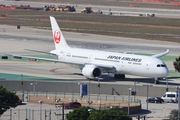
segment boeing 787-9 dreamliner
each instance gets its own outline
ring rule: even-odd
[[[165,78],[169,75],[169,71],[165,63],[161,60],[159,58],[169,53],[169,49],[165,52],[158,54],[150,56],[131,54],[112,52],[88,49],[77,48],[73,48],[68,45],[59,27],[55,18],[51,16],[50,17],[51,26],[52,28],[53,38],[55,46],[55,50],[51,50],[50,52],[46,52],[34,50],[30,50],[32,51],[44,53],[53,55],[58,56],[58,59],[52,59],[36,57],[29,56],[13,55],[14,57],[25,58],[29,58],[38,60],[42,60],[54,62],[59,62],[69,64],[73,64],[79,67],[79,68],[82,72],[82,75],[89,79],[97,79],[101,77],[102,73],[112,73],[114,74],[114,78],[119,79],[123,79],[125,78],[125,74],[132,75],[148,77],[155,78],[155,84],[159,84],[159,82],[158,78]]]

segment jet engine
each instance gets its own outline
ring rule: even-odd
[[[98,66],[92,65],[85,65],[85,66],[82,70],[82,74],[86,77],[92,79],[97,78],[95,77],[100,77],[101,76],[101,72],[100,68],[96,67]]]

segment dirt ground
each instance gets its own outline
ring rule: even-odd
[[[145,2],[141,2],[141,0],[60,0],[62,1],[56,0],[23,0],[26,1],[30,1],[43,2],[47,2],[51,4],[53,3],[66,4],[74,4],[79,5],[77,4],[92,5],[100,5],[115,6],[132,7],[144,7],[155,8],[159,8],[176,9],[180,9],[180,8],[178,5],[174,5],[167,3],[169,2],[179,2],[179,0],[164,0],[166,3],[161,2],[162,0],[159,0],[160,2],[146,2],[147,0],[146,1],[144,0]]]
[[[29,100],[30,103],[36,103],[40,100],[42,100],[44,104],[48,104],[55,105],[59,104],[66,103],[74,101],[80,102],[82,105],[83,106],[89,106],[88,102],[88,98],[81,98],[83,99],[75,98],[73,99],[69,98],[65,98],[61,97],[55,98],[51,96],[48,97],[44,96],[36,96],[30,95]],[[94,108],[98,108],[100,106],[105,109],[108,108],[119,108],[126,107],[128,106],[128,102],[126,101],[118,101],[110,100],[106,100],[100,99],[102,100],[92,99],[93,98],[90,99],[91,103],[90,106]],[[138,106],[141,104],[139,103],[132,102],[131,101],[130,106]],[[22,99],[22,95],[18,95],[20,99]]]

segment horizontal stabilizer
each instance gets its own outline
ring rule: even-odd
[[[35,52],[42,53],[46,54],[55,55],[57,55],[49,52],[41,51],[36,50],[26,49],[24,50]]]

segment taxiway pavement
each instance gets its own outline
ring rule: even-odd
[[[129,7],[113,6],[104,6],[102,2],[102,5],[89,5],[93,8],[93,12],[94,11],[102,10],[104,14],[105,13],[108,14],[110,8],[112,12],[112,13],[120,16],[120,13],[127,14],[133,14],[131,15],[138,14],[155,14],[156,17],[160,17],[173,18],[180,18],[180,10],[176,9],[166,9],[150,8],[145,8],[133,7]],[[66,3],[53,3],[37,2],[21,1],[12,1],[0,0],[1,3],[7,5],[30,5],[32,7],[43,7],[43,6],[51,4],[51,5],[68,4]],[[88,5],[78,4],[76,7],[76,4],[74,4],[76,11],[80,13],[83,8],[88,7]]]
[[[62,32],[70,45],[74,47],[89,48],[111,51],[122,52],[126,51],[138,53],[149,53],[156,54],[165,51],[166,49],[170,49],[169,55],[173,55],[179,56],[180,44],[176,43],[162,41],[150,40],[146,40],[130,38],[114,37],[110,36],[94,35],[82,33],[78,33]],[[0,53],[6,53],[30,55],[37,55],[37,53],[26,51],[23,49],[32,49],[45,51],[49,51],[54,49],[54,44],[52,38],[52,34],[51,30],[46,30],[36,29],[28,27],[21,27],[21,29],[17,29],[16,26],[0,25]],[[51,63],[47,62],[42,62],[12,61],[0,60],[0,73],[4,73],[21,74],[34,76],[43,77],[62,79],[73,79],[84,80],[84,77],[80,74],[80,70],[71,67],[60,63],[56,64]],[[168,115],[171,109],[177,109],[177,104],[161,104],[159,105],[150,105],[149,108],[152,112],[149,116],[155,116],[159,120],[157,117],[159,116],[162,118],[164,114],[163,109],[164,105],[167,110],[166,115]],[[166,62],[170,70],[173,69],[172,62]],[[123,81],[120,83],[127,84],[134,84],[134,82]],[[146,108],[145,100],[143,98],[143,109],[147,109]],[[172,82],[179,83],[179,81],[175,79],[172,79]],[[52,72],[53,69],[56,69],[55,72]],[[135,76],[133,76],[126,76],[131,78]]]
[[[95,35],[82,33],[63,32],[64,35],[67,41],[70,46],[75,47],[94,49],[101,50],[119,52],[127,52],[140,53],[155,54],[160,53],[167,50],[165,49],[170,49],[169,56],[179,56],[180,47],[180,43],[166,42],[165,41],[147,40],[131,38],[116,37],[99,35]],[[34,29],[36,28],[24,27],[22,25],[21,29],[17,29],[16,26],[1,25],[0,30],[0,53],[9,54],[32,55],[39,55],[39,53],[31,52],[23,49],[31,49],[49,52],[49,51],[54,49],[54,45],[52,37],[52,31],[50,30]],[[80,79],[84,80],[84,78],[81,74],[80,70],[76,69],[64,64],[58,63],[57,64],[46,62],[42,62],[20,61],[22,60],[16,61],[8,61],[0,60],[0,72],[3,73],[21,74],[33,76],[53,78],[62,79]],[[166,63],[170,70],[174,70],[173,64],[171,60]],[[127,75],[128,78],[133,78],[134,76]],[[177,80],[174,79],[175,83]]]

